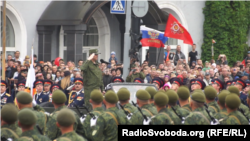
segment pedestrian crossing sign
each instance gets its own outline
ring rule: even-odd
[[[111,0],[111,4],[110,9],[111,14],[125,14],[126,5],[126,1],[124,0]]]

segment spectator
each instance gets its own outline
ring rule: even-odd
[[[13,78],[14,73],[17,71],[15,67],[14,69],[14,60],[12,59],[11,58],[8,62],[8,66],[7,66],[5,74],[6,74],[6,77],[10,79]]]
[[[71,82],[70,79],[70,72],[68,71],[63,72],[62,70],[63,74],[64,74],[64,78],[61,78],[63,79],[58,82],[59,85],[62,89],[66,95],[68,99],[67,93],[68,94],[70,91],[66,89],[73,84]]]
[[[52,75],[49,73],[46,74],[46,79],[52,81]]]
[[[246,67],[249,62],[250,64],[250,51],[246,52],[248,53],[246,58],[244,59],[245,61],[245,65]]]
[[[57,70],[57,66],[55,65],[53,65],[52,68],[52,74],[56,74]]]
[[[225,76],[227,77],[224,77],[224,82],[226,82],[230,80],[229,76]]]
[[[177,45],[177,47],[174,60],[174,64],[176,67],[177,63],[178,60],[184,61],[182,60],[185,59],[185,55],[181,52],[181,46],[179,45]]]
[[[214,79],[214,73],[215,73],[213,69],[209,69],[210,78],[213,79]]]
[[[207,60],[205,63],[205,67],[201,70],[204,71],[211,69],[209,67],[209,62]]]
[[[183,71],[181,75],[182,75],[183,79],[183,85],[187,86],[189,89],[190,85],[190,79],[188,77],[188,72],[187,71]]]
[[[109,75],[109,71],[106,67],[106,69],[104,69],[103,81],[104,87],[105,87],[112,82],[112,76]]]
[[[116,76],[116,70],[115,69],[111,69],[111,73],[112,79]]]
[[[143,81],[145,79],[145,75],[141,72],[140,73],[140,69],[137,67],[136,66],[135,70],[131,70],[129,74],[126,79],[126,82],[134,82],[134,79],[137,78],[141,78]]]
[[[66,69],[65,65],[66,64],[62,63],[60,65],[60,70],[62,70]]]
[[[12,59],[12,55],[8,54],[6,62],[10,61]],[[16,61],[14,60],[13,60],[14,62]]]
[[[196,44],[193,44],[192,47],[192,51],[189,52],[189,56],[188,59],[190,68],[192,66],[192,62],[197,60],[197,58],[198,52],[194,49],[196,49]]]
[[[171,48],[169,44],[166,49],[166,52],[164,52],[165,56],[164,55],[165,64],[168,60],[171,64],[171,62],[173,59],[175,53],[171,53],[170,50],[171,52]]]
[[[60,71],[56,71],[55,76],[55,81],[56,83],[60,81],[62,79]]]
[[[203,68],[204,67],[201,59],[198,59],[197,61],[197,65],[198,65]]]
[[[83,60],[81,59],[79,60],[78,61],[78,69],[82,66],[83,62]]]
[[[190,69],[194,69],[196,65],[196,61],[192,61]]]
[[[67,65],[69,69],[69,70],[73,70],[74,68],[74,63],[72,61],[68,61]]]
[[[37,55],[35,53],[33,56],[34,63],[38,63],[37,59]]]
[[[76,78],[82,78],[81,73],[80,72],[76,72],[75,77]]]
[[[213,70],[214,70],[214,73],[218,72],[218,69],[216,68],[216,64],[214,63],[211,65]]]
[[[206,85],[207,86],[211,85],[211,80],[210,73],[205,73],[205,79],[204,77],[203,81]]]
[[[120,68],[116,68],[116,76],[123,78],[122,73],[122,69]]]
[[[20,61],[21,64],[23,64],[23,59],[20,58],[20,52],[19,51],[15,51],[13,60],[16,61]]]
[[[70,75],[72,75],[70,81],[71,79],[72,84],[73,83],[76,75],[76,72],[78,72],[78,69],[76,68],[74,68],[73,73]]]
[[[16,67],[17,71],[13,74],[13,79],[17,78],[18,76],[21,72],[21,67],[19,66]]]
[[[227,55],[221,54],[217,57],[219,58],[216,60],[216,64],[219,65],[227,65],[228,64],[226,56]]]
[[[114,60],[116,65],[118,63],[117,60],[116,55],[115,57],[116,54],[113,50],[111,53],[111,57],[109,59],[109,63],[113,64],[111,62],[111,60]]]
[[[219,79],[224,83],[225,83],[224,78],[224,77],[228,76],[228,70],[225,68],[223,68],[222,71],[222,75],[221,75],[217,78]],[[228,77],[230,78],[228,79],[233,80],[231,76]]]
[[[196,78],[202,80],[203,82],[203,76],[201,75],[197,75]]]
[[[62,79],[66,76],[64,76],[64,71],[62,71],[61,70],[60,75]]]
[[[214,59],[211,59],[210,62],[212,64],[216,63]]]

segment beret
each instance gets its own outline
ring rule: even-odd
[[[23,125],[30,126],[36,123],[37,119],[36,115],[35,114],[31,109],[26,108],[22,109],[20,112],[19,110],[18,117],[19,122]]]
[[[217,95],[217,92],[213,86],[207,86],[204,90],[205,97],[209,100],[214,100]]]
[[[204,96],[204,92],[200,89],[197,89],[193,91],[193,93],[197,92],[203,94]]]
[[[205,95],[199,92],[195,92],[190,96],[191,98],[191,99],[197,102],[201,103],[205,103],[206,100]]]
[[[1,110],[1,116],[2,120],[8,123],[15,123],[13,122],[17,121],[18,110],[15,106],[15,105],[11,103],[8,103],[4,105]]]
[[[90,99],[96,103],[101,103],[103,100],[103,94],[99,91],[101,90],[96,89],[92,91],[90,95]]]
[[[58,89],[56,90],[52,93],[52,101],[56,104],[61,104],[65,103],[67,99],[65,93],[61,90]]]
[[[224,106],[225,105],[225,101],[226,97],[230,92],[227,90],[223,90],[219,93],[218,97],[219,103]]]
[[[238,95],[239,97],[240,93],[240,92],[238,88],[234,86],[230,86],[228,89],[228,90],[230,93],[234,93]]]
[[[145,89],[150,95],[152,100],[154,97],[154,96],[157,92],[157,90],[153,87],[150,86]]]
[[[183,100],[187,100],[189,98],[190,94],[190,92],[188,88],[183,86],[179,87],[179,89],[177,91],[177,93],[180,99]]]
[[[108,93],[105,94],[105,99],[108,103],[115,104],[118,102],[118,97],[116,93],[114,91],[110,90],[106,92]]]
[[[161,92],[157,92],[154,96],[154,100],[156,105],[161,106],[166,106],[168,104],[169,100],[167,95]]]
[[[149,93],[145,90],[138,90],[136,93],[136,95],[137,99],[142,100],[149,100],[151,97]]]
[[[241,103],[241,101],[239,97],[240,96],[238,96],[234,94],[231,93],[227,95],[225,101],[225,102],[228,108],[229,106],[230,109],[234,109],[239,107]]]
[[[27,104],[31,103],[33,99],[32,100],[32,96],[28,93],[24,91],[19,91],[21,92],[18,92],[16,96],[16,101],[17,99],[18,103],[23,104]]]
[[[170,90],[165,94],[167,94],[169,101],[168,103],[171,105],[175,105],[179,98],[177,94],[174,90]]]
[[[60,110],[57,116],[57,119],[56,119],[59,124],[60,125],[64,127],[67,127],[75,123],[76,119],[73,113],[70,109],[64,108],[61,110]]]
[[[126,88],[122,88],[118,90],[120,91],[117,92],[118,99],[121,101],[125,101],[129,99],[130,98],[130,94],[129,90],[126,89]]]

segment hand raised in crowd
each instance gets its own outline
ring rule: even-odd
[[[88,60],[92,60],[95,54],[96,53],[92,53],[88,58]]]

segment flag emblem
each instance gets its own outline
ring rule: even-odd
[[[171,29],[174,34],[178,33],[176,34],[181,34],[185,31],[182,30],[184,29],[180,27],[178,23],[174,22],[172,25]]]
[[[148,31],[148,33],[151,39],[155,39],[158,38],[159,34],[159,33]]]

